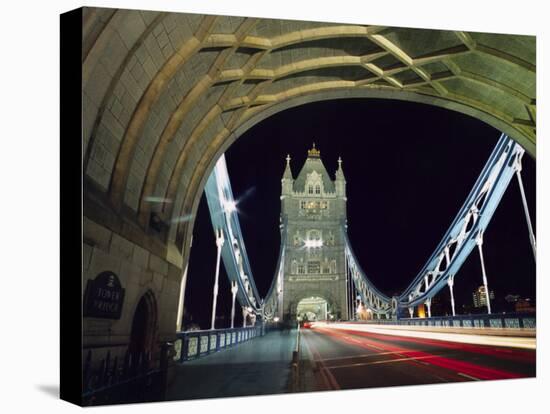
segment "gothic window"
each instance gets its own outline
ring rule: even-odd
[[[332,260],[331,263],[331,273],[336,273],[336,260]]]
[[[308,268],[307,270],[309,274],[319,274],[320,272],[320,262],[318,261],[309,261],[308,264]]]
[[[315,188],[315,194],[319,194],[321,193],[320,186],[318,183]]]
[[[297,264],[296,260],[292,260],[291,267],[291,272],[292,274],[296,274],[297,272]]]
[[[313,185],[309,185],[308,188],[308,192],[309,194],[313,194]]]
[[[326,258],[323,264],[322,271],[323,274],[327,274],[330,273],[330,266]]]
[[[304,264],[300,263],[299,265],[298,263],[297,272],[299,274],[305,274],[305,268]]]
[[[320,240],[321,238],[321,234],[319,230],[309,230],[308,233],[308,239],[311,240]]]
[[[301,209],[306,209],[307,207],[307,202],[304,200],[302,200],[300,204]]]

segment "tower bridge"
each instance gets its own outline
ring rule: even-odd
[[[225,373],[216,368],[231,361],[244,377],[262,378],[242,392],[260,394],[286,391],[279,380],[288,376],[293,353],[318,365],[319,384],[328,389],[534,376],[535,366],[534,340],[536,320],[532,314],[496,315],[487,296],[488,314],[477,317],[462,315],[455,305],[454,293],[463,288],[460,269],[468,257],[477,257],[482,271],[480,282],[490,293],[491,270],[485,261],[486,231],[511,180],[517,179],[527,230],[535,260],[536,242],[522,181],[522,157],[536,155],[535,37],[527,36],[239,17],[95,8],[82,9],[84,50],[82,55],[83,149],[83,283],[94,288],[106,281],[119,290],[117,312],[99,314],[89,307],[90,288],[82,292],[84,395],[87,401],[101,401],[100,395],[117,383],[114,367],[145,367],[149,376],[169,368],[178,371],[167,398],[240,395],[226,383],[240,373]],[[334,169],[324,167],[320,149],[313,145],[301,170],[294,176],[288,156],[281,182],[280,248],[268,292],[264,297],[256,286],[223,153],[250,128],[282,110],[313,102],[345,98],[377,98],[420,102],[469,115],[503,132],[466,200],[417,274],[410,275],[408,287],[392,297],[373,283],[348,235],[346,182],[344,159]],[[182,323],[195,218],[203,189],[206,196],[215,239],[216,259],[211,265],[214,278],[210,328],[202,331],[182,331]],[[223,267],[231,284],[232,309],[230,329],[215,326]],[[453,315],[437,315],[431,301],[443,291],[448,292]],[[296,321],[306,316],[313,325],[297,336]],[[414,317],[418,307],[426,308],[427,318]],[[196,381],[196,372],[208,372],[203,383]],[[237,314],[243,314],[243,327],[234,323]]]
[[[254,358],[255,363],[271,357],[269,347],[283,345],[287,350],[297,348],[291,360],[297,369],[308,370],[307,359],[319,366],[315,383],[301,381],[297,372],[292,377],[294,391],[348,388],[428,382],[515,378],[531,375],[534,371],[535,319],[531,314],[492,314],[483,254],[483,235],[510,181],[516,176],[521,187],[521,162],[525,150],[503,133],[466,200],[427,262],[400,295],[390,297],[378,290],[365,274],[347,236],[346,203],[346,181],[340,157],[334,180],[329,174],[315,145],[308,152],[306,161],[295,178],[291,170],[289,154],[281,181],[280,252],[271,287],[264,298],[258,298],[240,227],[224,157],[220,158],[205,188],[212,222],[218,243],[218,258],[222,256],[230,278],[238,288],[246,326],[248,317],[256,328],[250,335],[260,336],[267,330],[299,322],[302,327],[301,335],[283,338],[273,331],[255,341],[264,353]],[[460,267],[474,250],[479,252],[488,315],[461,315],[456,313],[453,293],[454,281],[460,282]],[[188,362],[228,347],[229,333],[212,325],[211,331],[182,333],[177,358],[185,362],[180,372],[185,373]],[[432,315],[431,301],[442,289],[449,287],[453,315]],[[405,369],[380,369],[378,364],[393,364],[406,360]],[[471,354],[491,360],[488,365],[466,362]],[[190,350],[193,339],[206,341],[204,351]],[[414,306],[427,308],[427,317],[414,318]],[[228,359],[240,352],[236,349],[224,350]],[[219,239],[231,240],[223,252]],[[173,388],[172,395],[180,397],[188,394]],[[459,362],[447,356],[449,352],[460,355]],[[250,352],[250,344],[242,345],[241,352]],[[530,216],[525,208],[525,218],[530,229]],[[534,234],[530,234],[535,259]],[[277,387],[271,384],[268,388],[275,392]],[[400,357],[381,357],[394,354]],[[516,365],[521,358],[521,368]]]
[[[445,287],[449,287],[452,309],[452,316],[456,316],[454,297],[454,282],[464,261],[476,247],[479,252],[488,313],[491,313],[488,284],[483,253],[483,236],[500,201],[512,178],[516,176],[522,190],[521,161],[525,151],[518,143],[503,134],[495,147],[466,200],[438,245],[418,274],[401,294],[391,298],[383,293],[368,279],[355,254],[347,233],[346,197],[346,182],[340,157],[333,181],[322,162],[319,149],[314,145],[295,180],[292,174],[289,154],[281,182],[281,250],[271,289],[264,300],[258,297],[239,225],[225,160],[221,157],[207,184],[206,191],[211,217],[217,240],[227,238],[232,241],[225,250],[224,260],[230,279],[239,281],[241,295],[239,299],[244,309],[252,309],[254,315],[271,320],[276,314],[280,320],[296,320],[297,308],[301,300],[314,297],[323,298],[327,304],[327,313],[337,320],[354,319],[360,305],[376,318],[397,319],[408,313],[412,319],[416,305],[426,306],[428,317],[432,317],[431,310],[431,299]],[[521,195],[535,259],[535,239],[523,190]]]

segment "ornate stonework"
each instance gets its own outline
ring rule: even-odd
[[[291,320],[295,318],[297,305],[303,298],[318,297],[325,299],[328,303],[328,311],[337,318],[347,318],[346,294],[347,288],[344,264],[344,241],[342,237],[341,227],[346,218],[346,204],[345,181],[340,162],[335,181],[329,175],[320,157],[320,151],[314,146],[308,152],[308,157],[296,179],[293,178],[288,161],[282,181],[282,199],[281,215],[287,226],[288,237],[284,264],[285,272],[283,299],[283,316]]]

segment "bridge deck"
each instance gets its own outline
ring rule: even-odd
[[[492,345],[482,345],[452,341],[436,340],[429,337],[410,336],[411,331],[393,331],[386,329],[382,332],[374,330],[338,329],[333,325],[313,324],[313,328],[303,330],[301,336],[303,353],[307,355],[314,365],[317,390],[349,389],[404,385],[433,384],[437,383],[497,379],[527,378],[536,376],[536,357],[535,350]]]
[[[284,393],[289,392],[292,356],[292,352],[296,344],[296,329],[267,332],[265,336],[256,338],[237,347],[224,350],[197,360],[189,361],[176,366],[175,379],[169,387],[166,398],[168,400],[226,397],[249,395],[260,395]]]

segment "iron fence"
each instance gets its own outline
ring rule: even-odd
[[[168,360],[172,343],[165,343],[161,345],[160,359],[158,364],[153,363],[150,352],[131,352],[127,349],[121,362],[118,357],[111,358],[110,350],[102,360],[92,368],[93,354],[91,348],[87,351],[83,369],[83,384],[82,405],[86,406],[112,404],[157,401],[163,400],[166,388]]]
[[[242,343],[254,338],[265,334],[265,327],[261,324],[255,326],[239,328],[234,328],[210,330],[202,330],[178,332],[174,345],[175,354],[173,358],[175,361],[182,362],[189,360],[196,359]]]
[[[536,329],[536,314],[530,313],[499,313],[497,314],[479,314],[448,316],[442,316],[427,318],[411,318],[389,319],[378,319],[362,321],[360,323],[391,325],[446,327],[483,328],[523,329]]]

